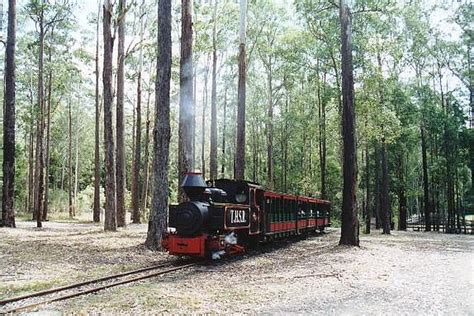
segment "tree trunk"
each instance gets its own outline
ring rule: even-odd
[[[379,143],[376,140],[375,145],[374,159],[375,161],[375,194],[374,198],[375,216],[376,221],[375,223],[375,227],[377,230],[380,229],[381,225],[381,217],[380,219],[381,211],[381,175],[380,158],[381,156]]]
[[[204,83],[204,85],[202,113],[202,125],[201,123],[202,128],[201,133],[202,131],[201,144],[201,169],[202,175],[205,180],[206,176],[206,172],[205,155],[205,151],[206,129],[206,111],[208,99],[208,69],[206,65],[206,67]]]
[[[74,209],[73,194],[73,182],[72,159],[72,105],[71,101],[69,101],[68,112],[68,193],[69,213],[69,217],[73,219],[75,213]]]
[[[251,133],[252,143],[251,141],[252,147],[252,181],[255,182],[257,181],[258,159],[258,152],[257,131],[256,124],[255,120],[252,120],[251,129]]]
[[[142,93],[141,82],[142,78],[143,58],[143,45],[140,49],[139,60],[139,67],[137,79],[137,97],[136,120],[135,128],[136,130],[135,136],[134,159],[132,181],[132,223],[141,223],[140,214],[140,182],[139,178],[140,174],[141,150],[141,107]],[[144,24],[143,19],[143,11],[140,20],[140,41],[143,41]],[[144,6],[144,2],[142,0],[142,11]]]
[[[399,213],[398,230],[406,230],[407,226],[407,198],[405,192],[405,180],[404,176],[405,170],[404,172],[403,152],[399,155],[398,164],[398,178],[399,186],[398,190],[399,206]]]
[[[126,0],[119,0],[119,7],[118,33],[117,78],[117,97],[116,120],[116,191],[116,207],[117,227],[126,227],[125,214],[125,204],[124,200],[125,182],[124,172],[125,166],[124,139],[124,64],[125,54],[124,50],[125,32]]]
[[[47,220],[49,205],[49,181],[50,159],[50,143],[51,121],[51,113],[52,91],[52,82],[53,78],[51,69],[49,70],[48,79],[48,85],[47,108],[47,118],[46,141],[45,166],[45,188],[44,203],[44,207],[42,216],[42,220],[45,221]],[[52,54],[51,47],[49,47],[49,55],[48,60],[51,65],[52,59]],[[53,38],[53,34],[51,30],[51,38]]]
[[[365,224],[366,225],[365,232],[366,234],[370,234],[371,224],[371,217],[372,217],[370,205],[370,179],[369,148],[369,142],[370,141],[366,140],[365,157],[366,161],[365,162],[366,172],[365,170],[366,184],[366,203],[365,208],[366,206],[365,213],[366,211]],[[367,117],[366,119],[366,126],[367,124]]]
[[[351,19],[348,5],[346,0],[340,0],[341,45],[342,69],[342,92],[343,98],[342,121],[343,153],[343,199],[341,225],[341,236],[339,244],[359,246],[359,225],[357,216],[356,197],[357,169],[356,152],[357,154],[356,145],[355,116],[353,68],[352,57],[352,40]]]
[[[237,134],[234,169],[234,178],[238,180],[244,180],[245,176],[245,145],[246,141],[245,137],[246,121],[245,115],[246,101],[246,49],[245,45],[246,37],[246,22],[247,0],[240,0],[240,34],[239,57],[239,64],[238,93],[238,102],[237,125]]]
[[[423,201],[425,221],[425,231],[431,231],[431,223],[429,193],[428,178],[427,155],[426,143],[424,127],[423,124],[420,129],[421,131],[421,142],[422,158],[423,180],[423,187],[424,197]]]
[[[44,190],[44,148],[43,144],[44,140],[44,124],[45,126],[44,117],[44,40],[45,36],[44,21],[44,14],[43,7],[41,6],[38,23],[39,32],[38,75],[38,91],[37,100],[38,104],[37,113],[36,152],[35,177],[35,189],[34,206],[38,228],[42,227],[42,218]]]
[[[112,87],[112,63],[113,41],[111,33],[111,17],[113,10],[110,0],[105,0],[103,8],[103,27],[104,49],[103,81],[104,109],[104,144],[105,166],[105,213],[104,230],[109,231],[116,231],[115,187],[115,175],[114,152],[114,143],[112,119],[113,98]]]
[[[95,64],[95,130],[95,158],[94,181],[94,196],[93,217],[93,221],[97,223],[100,222],[100,158],[100,120],[99,89],[99,36],[100,14],[100,2],[99,2],[97,19],[96,32],[96,41]]]
[[[382,221],[383,234],[390,234],[391,222],[391,213],[389,197],[388,160],[387,144],[386,144],[384,136],[384,127],[382,126],[382,137],[381,160],[382,168],[381,191],[381,212],[380,216]],[[382,71],[383,71],[382,65],[382,61],[381,56],[379,51],[377,51],[377,59],[379,75],[379,85],[378,90],[380,106],[383,111],[384,108],[384,92]]]
[[[45,186],[44,203],[44,207],[42,215],[42,220],[47,221],[48,212],[49,206],[49,181],[50,159],[50,142],[51,120],[51,108],[52,86],[52,79],[53,79],[51,70],[49,71],[48,80],[48,90],[47,113],[46,137],[45,170]],[[51,63],[51,52],[49,60]]]
[[[383,234],[390,234],[391,220],[391,216],[389,196],[389,186],[388,171],[388,167],[387,146],[384,138],[382,138],[382,180],[381,209],[382,213],[381,214]]]
[[[217,94],[217,81],[216,83],[217,75],[217,42],[216,35],[217,13],[217,0],[214,1],[213,23],[212,44],[213,48],[212,79],[211,106],[211,129],[210,152],[210,179],[216,179],[217,177],[217,116]]]
[[[34,128],[33,119],[30,125],[29,147],[28,170],[28,212],[29,212],[33,215],[33,219],[36,219],[34,208],[34,193],[35,191],[34,187],[35,183],[34,178]]]
[[[453,158],[453,154],[456,152],[452,146],[453,138],[449,129],[448,125],[447,120],[451,119],[450,115],[449,96],[444,97],[442,82],[441,67],[438,63],[439,82],[441,97],[441,104],[445,111],[446,118],[444,125],[444,144],[446,167],[446,177],[447,181],[446,190],[447,207],[449,222],[448,220],[449,231],[454,232],[456,227],[455,218],[456,213],[455,198],[455,185],[454,178],[453,165],[455,165],[455,161]]]
[[[227,88],[225,88],[224,99],[224,105],[223,122],[222,141],[222,158],[221,177],[223,178],[225,177],[225,173],[226,153],[226,134],[227,114]]]
[[[274,169],[273,146],[273,102],[272,65],[272,60],[269,56],[267,67],[267,87],[268,99],[267,118],[266,122],[267,138],[267,186],[269,190],[274,190]]]
[[[326,112],[325,105],[326,107],[325,101],[321,96],[321,92],[319,72],[317,76],[318,78],[317,95],[319,108],[318,106],[319,131],[319,146],[320,162],[321,184],[321,199],[327,199],[326,184],[326,124]],[[324,77],[326,76],[324,73]]]
[[[151,211],[148,229],[147,238],[145,243],[148,248],[154,250],[161,249],[161,242],[162,234],[166,231],[167,225],[168,197],[169,193],[168,180],[168,168],[170,133],[170,87],[172,56],[171,23],[171,0],[159,0],[158,9],[158,40],[157,38],[158,52],[157,75],[155,90],[155,115],[154,144],[154,154],[153,167],[154,173],[153,180],[152,213]]]
[[[11,227],[15,227],[14,196],[15,168],[15,67],[16,23],[16,0],[9,0],[8,15],[8,23],[6,51],[4,106],[3,129],[3,184],[2,207],[2,216],[0,226]]]
[[[288,132],[288,121],[289,105],[289,101],[288,92],[286,96],[285,109],[284,129],[285,135],[284,139],[283,160],[283,191],[287,193],[287,187],[288,167],[288,136],[287,138]]]
[[[77,204],[78,186],[79,170],[79,128],[78,115],[76,110],[76,126],[75,131],[76,135],[75,146],[75,161],[74,182],[74,206],[73,210],[74,210],[73,216],[75,217],[76,216]]]
[[[27,175],[24,179],[25,191],[25,195],[24,206],[23,210],[24,214],[27,214],[29,209],[29,191],[28,187],[29,183],[29,160],[28,163]],[[30,136],[30,132],[25,125],[24,136],[25,152],[30,150],[29,148],[30,144],[29,140]]]
[[[178,187],[179,195],[179,201],[184,201],[186,197],[181,187],[181,184],[185,174],[193,170],[194,160],[192,149],[192,125],[194,120],[193,113],[193,71],[192,48],[193,37],[192,24],[192,0],[181,0],[182,9],[181,12],[182,14],[181,19],[182,23],[181,28],[181,46],[180,69],[180,95],[179,118],[179,135],[178,154],[179,176]]]
[[[144,164],[143,171],[144,169],[143,181],[144,181],[142,190],[141,207],[141,212],[143,215],[147,205],[148,192],[149,180],[149,145],[150,123],[150,104],[151,94],[152,93],[148,92],[147,106],[146,111],[146,119],[145,138],[144,149],[145,147],[144,160]]]
[[[197,68],[196,66],[193,70],[193,101],[192,114],[193,118],[192,123],[192,152],[193,162],[196,161],[196,123],[197,103]]]

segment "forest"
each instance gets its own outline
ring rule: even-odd
[[[341,243],[358,244],[358,233],[370,233],[372,218],[385,234],[392,229],[406,230],[408,222],[423,218],[426,230],[435,229],[440,217],[446,221],[447,231],[455,231],[474,214],[474,189],[471,182],[474,165],[474,96],[472,79],[473,5],[470,1],[318,0],[237,0],[158,0],[80,1],[66,0],[10,0],[2,10],[1,29],[3,70],[2,152],[2,217],[0,226],[15,227],[15,220],[35,220],[39,228],[50,220],[77,219],[86,213],[88,221],[101,222],[109,232],[136,223],[148,223],[148,248],[159,248],[157,240],[166,227],[167,206],[184,199],[179,185],[184,173],[199,170],[206,179],[229,178],[249,180],[275,191],[316,197],[331,201],[333,227],[343,225]]]

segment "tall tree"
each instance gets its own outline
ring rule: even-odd
[[[103,70],[104,120],[104,143],[105,165],[105,214],[104,229],[107,231],[116,231],[116,216],[115,197],[116,192],[115,187],[115,175],[114,152],[114,142],[112,120],[113,97],[112,86],[112,66],[113,40],[111,32],[111,20],[113,8],[110,0],[105,0],[103,7],[103,37],[104,53]]]
[[[381,216],[383,234],[390,234],[391,214],[389,196],[389,181],[388,158],[388,153],[386,141],[384,136],[382,137],[381,154],[382,173],[381,186],[381,211],[380,218]],[[382,62],[381,55],[379,50],[377,50],[377,58],[379,81],[378,89],[379,99],[381,109],[385,110],[385,95],[383,79],[382,70]],[[382,133],[385,133],[385,129],[382,125]]]
[[[117,78],[117,94],[116,117],[116,197],[116,205],[117,227],[126,227],[125,214],[125,202],[124,193],[125,187],[124,174],[125,164],[124,141],[124,71],[125,51],[124,47],[125,43],[125,27],[126,5],[126,0],[119,0],[118,33]]]
[[[326,129],[326,97],[321,97],[321,84],[318,70],[317,77],[318,81],[317,92],[318,105],[319,135],[319,147],[320,163],[321,191],[321,195],[322,199],[327,199],[326,178],[326,158],[327,152]],[[324,82],[324,87],[326,84],[326,73],[323,74]]]
[[[194,163],[192,126],[194,121],[193,112],[193,71],[192,48],[193,41],[192,20],[192,0],[181,0],[181,39],[180,62],[180,93],[179,116],[179,132],[178,155],[179,183],[178,182],[179,200],[181,201],[185,199],[184,193],[180,185],[186,173],[192,171]]]
[[[340,0],[339,5],[339,9],[341,29],[341,47],[342,91],[343,98],[342,121],[343,153],[343,200],[341,222],[341,233],[340,244],[359,246],[359,225],[357,216],[356,197],[357,170],[356,151],[355,113],[354,94],[353,64],[352,57],[352,31],[350,10],[348,5],[347,0]]]
[[[206,178],[206,162],[205,155],[206,133],[206,120],[207,122],[206,115],[206,111],[208,104],[208,84],[209,66],[207,65],[205,66],[204,75],[204,80],[202,109],[202,113],[201,134],[202,132],[201,139],[201,172],[203,177]]]
[[[147,206],[149,181],[149,149],[150,127],[151,124],[150,119],[150,105],[151,93],[149,89],[148,91],[148,95],[146,111],[146,116],[145,139],[144,144],[145,150],[144,154],[143,181],[143,185],[141,201],[141,205],[142,215]],[[147,88],[151,89],[151,85]],[[151,74],[151,68],[149,72]]]
[[[42,218],[44,186],[44,129],[45,125],[44,114],[44,53],[46,28],[45,23],[44,12],[46,4],[45,0],[43,0],[39,3],[34,4],[36,11],[36,21],[39,31],[38,69],[37,116],[36,137],[35,172],[34,179],[35,183],[34,206],[35,215],[37,222],[37,227],[42,227]]]
[[[222,160],[221,173],[221,177],[225,177],[225,172],[226,152],[226,134],[227,114],[227,88],[225,88],[224,97],[224,104],[223,121],[222,140]]]
[[[3,133],[3,184],[2,207],[2,216],[0,226],[15,227],[14,199],[15,177],[15,103],[16,99],[15,90],[16,83],[15,72],[16,67],[15,62],[16,30],[16,0],[9,0],[8,13],[8,28],[6,49],[5,82],[4,102]]]
[[[385,138],[382,138],[381,159],[382,168],[381,205],[381,214],[380,214],[382,222],[382,226],[383,234],[390,234],[391,222],[391,216],[389,196],[389,180],[387,144],[386,143]]]
[[[72,159],[72,104],[71,100],[69,100],[68,111],[68,193],[69,213],[69,217],[73,219],[75,212],[75,205],[73,199],[73,182]]]
[[[29,143],[28,166],[28,212],[32,214],[34,220],[34,213],[35,215],[34,208],[34,182],[34,131],[33,124],[30,124],[29,131]],[[33,104],[32,102],[32,106],[33,108]]]
[[[37,57],[38,61],[37,82],[37,95],[35,116],[36,120],[36,146],[34,176],[34,195],[33,199],[34,217],[37,221],[37,227],[42,227],[42,218],[45,202],[44,198],[45,190],[45,174],[44,170],[45,164],[45,146],[44,142],[45,121],[44,73],[44,62],[45,38],[50,31],[58,24],[66,21],[70,18],[71,14],[72,3],[67,0],[58,1],[54,3],[44,0],[30,0],[26,6],[28,15],[35,24],[38,34],[38,52]]]
[[[370,204],[371,197],[370,192],[370,179],[369,146],[369,142],[367,139],[365,149],[365,171],[366,193],[365,214],[365,227],[366,225],[365,232],[366,234],[370,234],[371,226],[371,222],[372,214]],[[367,118],[366,120],[366,126],[367,124]]]
[[[239,44],[239,61],[238,94],[237,127],[237,136],[235,153],[234,172],[234,178],[238,180],[243,180],[245,176],[245,145],[246,141],[245,130],[245,112],[246,108],[245,104],[246,100],[246,27],[247,5],[247,0],[240,0],[240,21]]]
[[[154,144],[154,151],[153,168],[154,172],[153,183],[152,210],[149,220],[147,238],[145,243],[148,248],[154,250],[161,249],[161,243],[162,234],[166,231],[169,189],[168,184],[168,168],[170,133],[170,89],[172,54],[171,23],[171,0],[159,0],[158,9],[158,33],[157,44],[158,48],[157,75],[155,90],[155,113]]]
[[[217,178],[217,116],[217,77],[217,45],[216,33],[217,21],[217,7],[218,1],[214,0],[213,19],[212,42],[213,53],[212,54],[212,81],[211,104],[211,130],[210,153],[210,178],[213,179]]]
[[[135,133],[134,159],[132,179],[132,219],[133,223],[140,223],[140,196],[139,173],[141,157],[141,115],[142,87],[141,89],[142,82],[143,54],[143,45],[141,45],[139,55],[139,65],[137,77],[137,97]],[[143,42],[144,30],[144,13],[141,12],[140,17],[140,42]],[[142,2],[140,11],[144,10],[145,3],[143,0]]]
[[[99,27],[100,23],[101,1],[99,1],[97,17],[96,26],[96,40],[95,63],[95,145],[94,182],[94,195],[93,218],[93,222],[100,222],[100,167],[101,169],[100,160],[100,112],[99,97],[100,99],[99,90]]]
[[[428,169],[426,141],[425,128],[422,123],[420,128],[421,140],[422,162],[423,186],[423,203],[425,222],[425,231],[431,231],[431,220],[430,209],[429,190]]]
[[[42,214],[42,220],[45,221],[47,220],[49,207],[49,184],[50,162],[50,154],[51,132],[51,112],[52,92],[53,76],[51,67],[50,65],[48,72],[47,102],[46,115],[47,119],[46,128],[45,167],[45,181],[44,206]],[[52,28],[51,33],[49,46],[48,53],[48,61],[51,66],[52,60],[52,53],[53,39],[54,37]]]

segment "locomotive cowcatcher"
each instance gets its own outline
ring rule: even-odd
[[[163,235],[162,246],[174,255],[181,255],[218,258],[224,255],[242,252],[251,244],[278,239],[290,238],[291,236],[304,235],[317,230],[322,231],[330,224],[330,202],[316,198],[277,193],[264,190],[260,185],[251,182],[226,179],[211,180],[206,183],[200,173],[188,173],[183,180],[182,187],[189,200],[183,203],[170,205],[169,212],[169,231]]]

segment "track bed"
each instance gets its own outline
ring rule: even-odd
[[[467,236],[411,232],[405,233],[395,232],[390,236],[384,236],[377,232],[369,236],[361,235],[361,249],[337,247],[339,232],[331,228],[329,233],[319,235],[297,242],[282,242],[234,259],[111,288],[100,292],[42,306],[40,310],[50,312],[102,312],[106,314],[155,312],[184,313],[228,312],[313,313],[368,313],[415,314],[420,311],[426,313],[467,314],[474,309],[470,299],[474,296],[474,280],[472,276],[474,257],[474,237]],[[170,256],[150,252],[140,246],[146,235],[146,225],[130,226],[125,230],[110,234],[102,233],[100,227],[89,224],[45,223],[45,231],[35,231],[34,223],[20,222],[18,230],[0,230],[0,297],[4,298],[80,281],[87,275],[88,279],[170,261]]]

